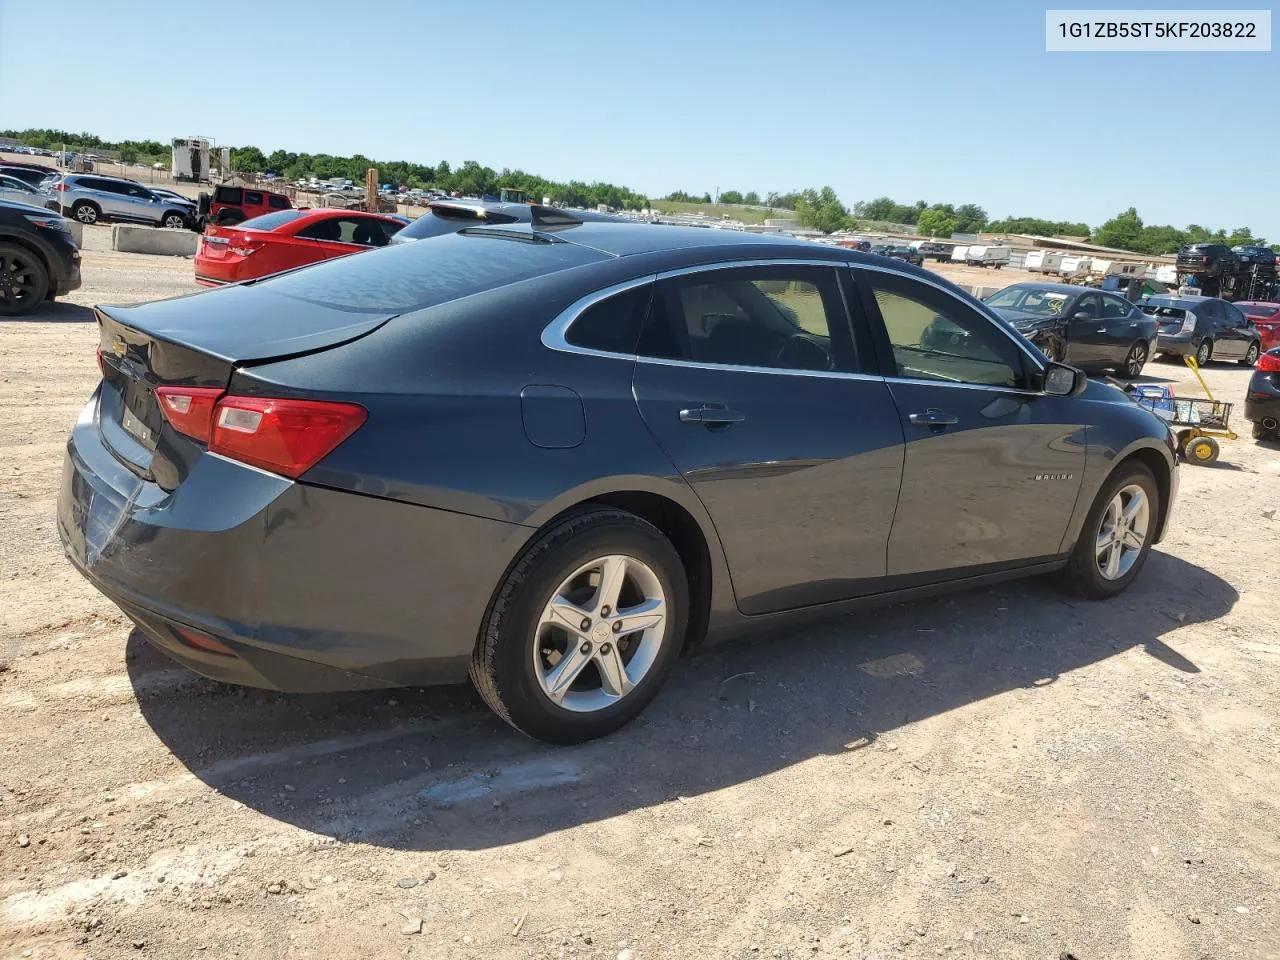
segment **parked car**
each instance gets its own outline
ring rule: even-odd
[[[83,224],[94,224],[104,220],[143,223],[166,228],[182,228],[188,224],[191,209],[178,203],[162,198],[140,183],[130,180],[93,174],[68,173],[46,178],[39,187],[46,207],[67,213]]]
[[[194,262],[196,280],[203,285],[212,286],[258,278],[308,264],[384,246],[406,224],[397,218],[364,212],[335,209],[302,210],[290,209],[264,215],[233,226],[209,226],[202,237]]]
[[[0,172],[0,199],[43,206],[43,197],[36,188],[25,181]]]
[[[984,302],[1051,359],[1085,368],[1103,367],[1113,369],[1124,379],[1138,378],[1151,354],[1157,331],[1157,321],[1122,296],[1066,284],[1028,282],[1011,285],[986,298]]]
[[[1176,263],[1178,274],[1191,274],[1201,277],[1219,279],[1235,271],[1236,257],[1229,248],[1222,244],[1210,243],[1198,243],[1182,247],[1177,254]]]
[[[1215,359],[1222,360],[1233,359],[1251,367],[1257,359],[1261,348],[1260,334],[1249,318],[1235,305],[1219,298],[1167,295],[1147,298],[1141,305],[1143,311],[1158,320],[1159,330],[1156,348],[1157,353],[1194,357],[1201,367]]]
[[[198,202],[198,215],[201,219],[200,224],[233,225],[273,212],[292,209],[294,205],[288,196],[270,191],[250,187],[219,185],[210,193],[201,193]]]
[[[934,259],[940,261],[946,261],[952,259],[953,244],[934,242],[923,242],[918,248],[918,252],[926,259]]]
[[[498,225],[531,222],[535,212],[539,212],[544,223],[552,223],[557,216],[569,225],[587,222],[629,222],[614,215],[583,210],[567,211],[521,203],[493,201],[448,199],[430,201],[425,212],[391,239],[396,244],[452,233],[467,227],[482,225]]]
[[[894,245],[887,248],[883,255],[914,264],[922,267],[924,258],[917,250],[908,246]]]
[[[472,680],[499,716],[529,735],[558,743],[588,740],[626,724],[656,695],[681,650],[730,633],[1053,570],[1084,597],[1111,598],[1131,584],[1164,531],[1178,476],[1168,427],[1112,386],[1045,359],[984,305],[951,284],[877,257],[788,238],[640,223],[573,223],[560,211],[550,220],[478,227],[185,298],[98,310],[103,377],[69,438],[56,522],[70,561],[171,657],[219,680],[286,690],[363,689]],[[947,356],[920,347],[922,326],[937,316],[967,332],[971,350]]]
[[[1276,253],[1268,247],[1259,245],[1245,245],[1231,248],[1241,273],[1248,273],[1255,270],[1261,275],[1274,275],[1276,271]]]
[[[1280,346],[1260,355],[1246,391],[1244,415],[1253,425],[1252,433],[1255,440],[1280,440]]]
[[[69,223],[65,218],[38,205],[0,200],[0,315],[13,315],[28,312],[43,302],[73,291],[81,285],[80,252],[72,236]]]
[[[46,178],[57,175],[58,171],[47,166],[6,161],[0,163],[0,174],[18,179],[37,189]]]
[[[1280,303],[1256,301],[1236,301],[1235,306],[1248,317],[1258,331],[1261,348],[1264,352],[1280,345]]]

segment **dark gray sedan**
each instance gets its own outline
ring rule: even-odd
[[[73,429],[67,448],[57,523],[69,560],[170,656],[215,679],[296,692],[458,682],[469,676],[494,711],[522,731],[553,742],[583,741],[621,727],[655,696],[681,650],[715,638],[1053,570],[1078,595],[1103,600],[1127,588],[1164,532],[1177,485],[1173,442],[1164,423],[1113,387],[1046,359],[980,301],[915,266],[838,248],[726,231],[571,221],[534,210],[532,223],[477,226],[187,298],[98,311],[103,378]],[[927,330],[942,323],[964,334],[952,345],[928,343]]]
[[[1065,284],[1039,283],[1018,283],[985,298],[986,303],[1033,343],[1049,358],[1083,367],[1112,369],[1125,380],[1138,377],[1150,356],[1156,336],[1156,323],[1136,305],[1116,294]]]
[[[1201,367],[1215,360],[1234,360],[1245,366],[1252,366],[1258,359],[1261,349],[1261,335],[1249,317],[1234,304],[1218,298],[1191,296],[1154,296],[1143,301],[1142,309],[1159,324],[1156,351],[1162,355],[1193,356]]]

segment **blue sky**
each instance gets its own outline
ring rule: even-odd
[[[831,184],[847,203],[885,194],[902,201],[977,202],[995,217],[1013,214],[1100,221],[1133,204],[1146,222],[1251,228],[1280,241],[1280,53],[1046,53],[1043,4],[831,0],[619,3],[377,2],[376,43],[360,39],[375,22],[352,4],[265,2],[254,19],[204,3],[59,0],[56,5],[0,0],[0,127],[85,129],[110,139],[207,135],[221,143],[427,162],[474,160],[496,168],[517,167],[555,179],[609,180],[658,196],[671,191],[776,190]],[[73,34],[94,38],[88,58],[63,45]]]

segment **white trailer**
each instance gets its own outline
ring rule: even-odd
[[[1059,275],[1064,279],[1069,281],[1078,279],[1082,280],[1090,274],[1092,267],[1092,258],[1085,256],[1064,256],[1058,268]]]
[[[951,263],[965,263],[969,247],[964,245],[954,247],[949,258]]]
[[[175,180],[190,182],[211,182],[210,173],[210,144],[207,138],[189,137],[172,140],[172,175]]]
[[[1033,250],[1025,257],[1024,266],[1028,271],[1055,275],[1065,255],[1061,251],[1041,250]]]
[[[1155,280],[1160,283],[1170,286],[1177,286],[1178,280],[1176,266],[1171,264],[1165,264],[1158,267],[1155,273]]]
[[[1009,263],[1011,256],[1011,247],[1000,245],[972,245],[967,248],[965,262],[972,266],[991,267],[998,269]]]

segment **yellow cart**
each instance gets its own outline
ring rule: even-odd
[[[1216,400],[1200,372],[1198,363],[1193,356],[1185,356],[1184,361],[1195,375],[1208,399],[1188,398],[1172,398],[1176,414],[1171,425],[1183,428],[1174,430],[1178,440],[1178,449],[1188,463],[1203,465],[1215,462],[1219,458],[1220,448],[1217,437],[1234,441],[1239,437],[1228,425],[1233,404]]]

